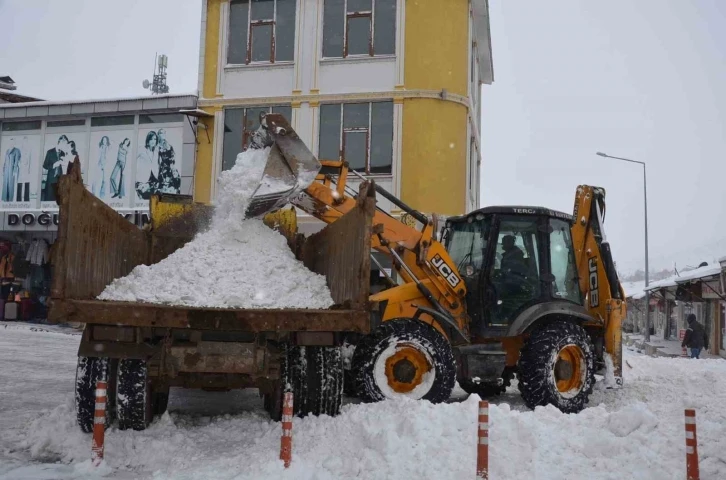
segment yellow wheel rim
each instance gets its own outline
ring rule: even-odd
[[[395,353],[386,359],[385,368],[385,372],[390,388],[397,393],[407,393],[413,391],[416,387],[422,383],[424,374],[430,370],[431,366],[425,354],[418,349],[408,346],[404,346],[397,349]]]
[[[567,345],[559,351],[554,367],[554,374],[557,388],[560,393],[578,392],[584,384],[584,377],[583,373],[586,371],[585,356],[581,349],[575,345]]]

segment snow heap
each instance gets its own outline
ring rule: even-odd
[[[324,277],[310,271],[294,257],[283,236],[264,225],[261,219],[245,219],[244,215],[250,199],[260,182],[269,152],[269,148],[262,150],[249,150],[238,155],[235,166],[221,174],[218,183],[218,203],[209,229],[159,263],[149,266],[139,265],[126,277],[114,280],[98,298],[102,300],[124,301],[199,307],[248,308],[307,308],[322,309],[330,307],[333,302]]]

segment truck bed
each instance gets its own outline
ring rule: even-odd
[[[367,333],[369,326],[369,315],[366,310],[358,309],[231,309],[160,305],[144,303],[68,299],[54,302],[53,308],[55,316],[70,322],[90,323],[98,325],[167,328],[185,328],[199,330],[213,330],[259,332],[279,332],[302,331],[312,332],[341,331],[360,333]]]
[[[174,196],[153,197],[150,205],[151,227],[143,230],[130,223],[84,188],[78,169],[73,168],[71,174],[62,176],[58,184],[59,222],[58,239],[52,262],[54,268],[49,319],[53,322],[76,322],[99,325],[226,330],[255,332],[334,331],[365,333],[369,331],[369,304],[370,241],[375,200],[373,187],[362,193],[359,206],[340,220],[307,238],[298,235],[294,210],[265,219],[267,223],[280,231],[297,257],[311,270],[325,276],[335,305],[326,310],[292,309],[245,309],[201,308],[140,303],[101,301],[95,299],[111,281],[129,274],[137,265],[157,263],[192,239],[197,232],[207,227],[212,214],[212,206],[193,203],[191,199]]]

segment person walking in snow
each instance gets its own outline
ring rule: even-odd
[[[688,325],[682,345],[682,347],[688,347],[691,352],[691,358],[699,359],[700,352],[704,348],[709,349],[709,339],[704,327],[700,323],[696,321],[696,316],[693,314],[689,314],[687,318]]]

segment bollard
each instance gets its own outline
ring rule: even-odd
[[[687,480],[699,480],[699,470],[697,445],[695,409],[686,409],[685,414],[686,451]]]
[[[100,379],[97,383],[93,430],[92,451],[92,462],[94,466],[98,466],[102,462],[104,455],[104,443],[105,431],[106,413],[107,391],[107,381]]]
[[[477,453],[477,480],[489,480],[488,472],[489,468],[488,461],[489,429],[489,425],[488,421],[489,417],[489,405],[488,401],[479,401],[478,420],[478,430]]]
[[[288,468],[291,462],[292,444],[292,429],[293,407],[293,396],[292,392],[286,392],[284,395],[282,414],[282,432],[280,452],[280,459],[284,461],[284,467]]]

